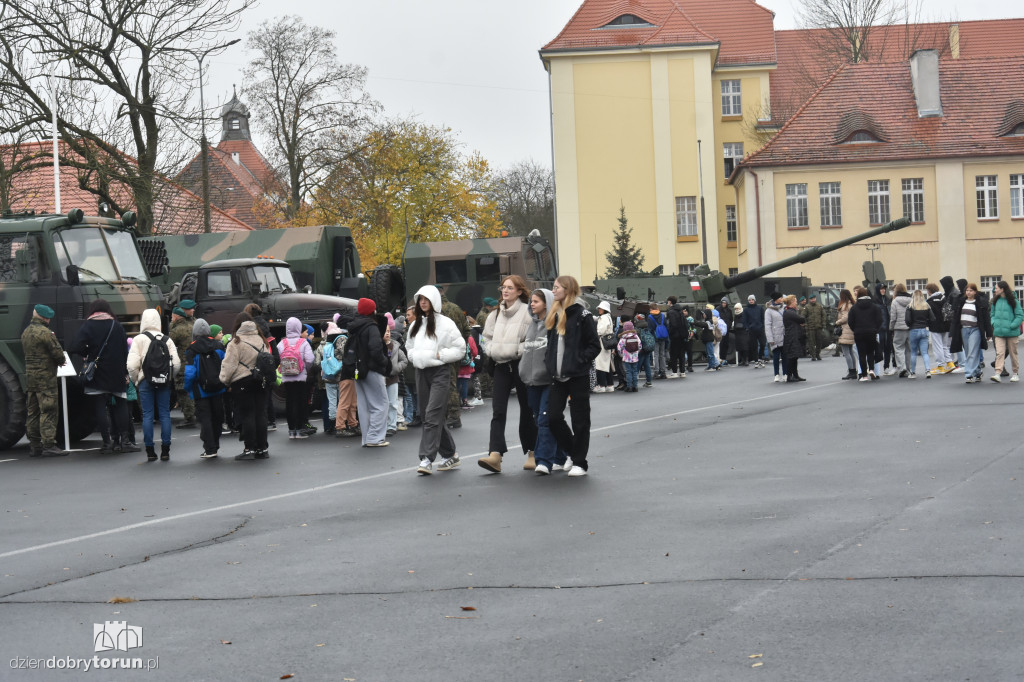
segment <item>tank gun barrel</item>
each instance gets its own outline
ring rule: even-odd
[[[904,228],[910,225],[910,220],[906,218],[898,218],[878,227],[856,235],[831,243],[806,249],[788,258],[751,269],[725,278],[724,283],[726,287],[730,289],[795,264],[808,262],[819,258],[824,254],[866,239]]]

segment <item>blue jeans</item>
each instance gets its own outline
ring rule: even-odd
[[[336,416],[338,397],[338,383],[325,383],[325,390],[327,402],[327,422],[324,423],[335,424]]]
[[[721,364],[715,353],[713,342],[705,342],[705,350],[708,361],[708,368],[716,368]]]
[[[544,464],[550,468],[553,464],[563,465],[567,458],[567,453],[558,449],[556,441],[549,428],[548,401],[550,386],[527,386],[528,402],[534,417],[537,429],[537,435],[534,450],[534,456],[537,464]]]
[[[158,413],[161,429],[161,442],[166,445],[170,445],[172,432],[171,427],[170,405],[171,387],[154,388],[147,379],[143,379],[137,386],[141,410],[143,415],[143,425],[144,445],[148,448],[154,447],[154,407]]]
[[[404,417],[407,424],[411,423],[416,418],[416,394],[411,384],[406,384],[406,394],[404,398]]]
[[[776,376],[787,374],[786,369],[782,362],[782,353],[783,349],[781,346],[777,346],[772,349],[771,353],[773,364],[773,369]]]
[[[929,372],[931,368],[929,353],[930,338],[929,331],[925,328],[920,329],[911,329],[909,333],[910,363],[908,369],[911,374],[916,373],[917,357],[922,354],[923,357],[925,372]]]
[[[646,383],[651,383],[653,379],[652,362],[652,355],[650,352],[646,353],[641,352],[639,358],[638,371],[645,371]]]
[[[966,358],[965,377],[974,377],[981,376],[982,371],[981,366],[982,359],[981,352],[981,333],[979,327],[965,327],[961,329],[963,343],[963,347]]]
[[[627,388],[636,389],[638,386],[639,362],[623,362],[625,373],[625,381]]]

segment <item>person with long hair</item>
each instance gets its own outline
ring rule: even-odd
[[[798,361],[803,351],[803,339],[805,335],[804,328],[805,319],[797,310],[798,298],[792,294],[784,298],[785,308],[782,314],[784,329],[783,352],[786,364],[787,383],[807,381],[798,375]]]
[[[873,369],[876,362],[876,356],[878,352],[878,331],[883,324],[883,317],[879,306],[875,304],[866,288],[862,286],[856,288],[854,292],[857,297],[857,301],[849,311],[847,322],[852,330],[860,364],[860,381],[876,380],[879,378]]]
[[[992,327],[988,297],[979,291],[976,283],[968,283],[963,294],[953,300],[953,318],[950,325],[951,341],[951,351],[955,353],[962,349],[966,356],[965,371],[965,383],[980,383],[983,375],[982,351],[988,348],[986,339],[992,336]]]
[[[589,372],[591,365],[601,350],[601,343],[594,317],[577,299],[580,295],[580,285],[574,277],[564,275],[557,278],[552,286],[553,300],[545,322],[548,338],[544,364],[554,379],[549,396],[549,420],[550,428],[560,448],[568,452],[573,463],[568,476],[587,476],[591,419],[590,406]],[[568,400],[572,427],[566,423],[564,411]]]
[[[532,292],[530,301],[531,321],[523,345],[523,351],[519,364],[519,376],[525,384],[531,410],[536,423],[537,431],[535,446],[535,470],[538,475],[547,475],[553,472],[563,470],[568,454],[560,450],[550,430],[548,405],[552,378],[545,365],[547,342],[546,318],[548,310],[554,302],[553,293],[547,289],[537,289]]]
[[[409,330],[406,346],[409,361],[416,369],[417,401],[423,423],[419,451],[419,466],[416,472],[422,475],[432,475],[434,459],[440,454],[443,459],[437,468],[438,471],[449,471],[459,466],[461,461],[456,451],[456,445],[446,422],[447,407],[450,390],[450,365],[461,361],[466,352],[466,343],[454,321],[440,313],[442,303],[440,293],[434,285],[424,285],[416,294],[414,299],[418,308],[416,318]]]
[[[906,308],[904,314],[904,325],[909,329],[909,343],[910,357],[908,369],[908,378],[916,378],[917,355],[922,355],[923,359],[926,379],[931,377],[931,363],[929,351],[930,339],[929,325],[933,322],[934,313],[926,298],[924,290],[915,290],[912,295],[910,304]]]
[[[837,309],[838,314],[836,324],[840,327],[841,332],[836,342],[837,349],[841,352],[847,364],[848,372],[842,379],[851,380],[858,378],[856,356],[854,350],[855,339],[853,331],[849,324],[848,316],[854,305],[853,294],[847,289],[841,289]]]
[[[236,460],[247,460],[266,459],[270,456],[267,441],[267,395],[273,385],[256,379],[252,374],[260,352],[270,352],[270,345],[260,332],[252,316],[245,311],[235,316],[231,340],[226,346],[220,374],[221,383],[229,388],[236,412],[241,416],[241,433],[244,444],[244,451],[235,457]],[[273,378],[267,378],[270,383]]]
[[[513,274],[503,280],[500,288],[501,300],[497,308],[487,315],[482,336],[483,350],[493,362],[492,413],[490,428],[488,456],[477,461],[480,467],[495,473],[500,473],[502,458],[507,450],[505,431],[508,401],[514,387],[519,405],[519,437],[522,448],[527,457],[524,469],[533,470],[535,466],[534,448],[537,435],[537,429],[529,403],[527,387],[519,375],[519,363],[523,350],[523,344],[531,319],[529,304],[530,291],[522,277]]]
[[[1006,356],[1009,355],[1012,366],[1011,382],[1019,382],[1019,366],[1017,348],[1017,339],[1021,332],[1021,325],[1024,321],[1024,311],[1007,281],[1001,280],[996,284],[991,306],[991,321],[996,353],[994,374],[989,378],[999,384]]]
[[[896,372],[899,377],[908,377],[911,370],[907,369],[910,363],[911,353],[909,345],[910,335],[909,328],[906,322],[907,311],[912,303],[912,295],[908,293],[905,285],[901,282],[894,285],[894,297],[889,305],[889,328],[892,341]]]
[[[782,293],[774,292],[770,295],[770,299],[765,307],[763,328],[765,332],[767,345],[770,350],[773,363],[773,382],[780,382],[783,376],[788,369],[783,359],[783,346],[785,338],[784,314],[785,306]]]

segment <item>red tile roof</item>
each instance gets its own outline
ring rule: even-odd
[[[211,147],[208,158],[209,166],[211,203],[228,214],[253,227],[266,227],[253,209],[257,201],[278,185],[269,163],[249,140],[220,141],[216,148]],[[201,160],[198,153],[182,170],[175,179],[178,183],[201,195]],[[237,163],[233,157],[234,152],[239,155]]]
[[[944,59],[939,61],[939,81],[943,116],[919,119],[912,85],[909,61],[852,64],[840,67],[785,125],[766,146],[743,161],[738,168],[814,164],[935,159],[946,158],[1024,155],[1024,137],[1004,137],[1008,116],[1012,118],[1022,97],[1020,83],[1024,81],[1024,56],[980,59]],[[863,144],[836,143],[853,119],[872,122],[887,142]]]
[[[203,231],[202,202],[200,197],[160,175],[155,182],[155,202],[154,209],[155,231],[159,233],[195,233]],[[34,210],[38,213],[52,213],[56,211],[53,171],[52,164],[18,173],[13,181],[14,189],[11,210],[16,211]],[[65,213],[72,208],[80,208],[88,215],[100,214],[100,199],[94,194],[80,187],[78,170],[67,165],[61,165],[60,171],[61,210]],[[249,226],[213,206],[211,213],[211,227],[214,232],[253,229]],[[113,196],[125,206],[135,208],[129,187],[116,184],[112,189]],[[44,154],[51,151],[51,142],[37,142],[22,146],[16,153],[21,155],[41,149]],[[12,146],[0,147],[0,153],[9,156],[14,153]]]
[[[587,49],[634,48],[638,46],[697,45],[719,44],[718,65],[763,64],[776,62],[772,12],[750,0],[586,0],[555,39],[543,47],[542,54]],[[623,27],[603,28],[611,21],[624,14],[633,14],[653,25],[648,27]]]

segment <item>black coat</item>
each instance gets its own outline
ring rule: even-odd
[[[884,320],[879,306],[868,296],[861,296],[851,308],[848,317],[848,324],[855,335],[865,335],[878,333],[882,327]]]
[[[601,343],[597,333],[596,318],[580,304],[576,302],[565,310],[566,319],[562,370],[562,376],[566,378],[588,376],[593,362],[602,349]],[[547,331],[548,339],[545,355],[545,366],[552,377],[557,376],[557,358],[558,336],[557,324]]]
[[[349,339],[348,343],[354,343],[358,358],[358,371],[360,377],[365,377],[370,370],[386,376],[390,373],[390,361],[383,344],[383,339],[376,320],[372,317],[359,315],[348,326]]]
[[[981,331],[981,350],[988,349],[987,339],[994,335],[990,314],[990,303],[988,295],[978,291],[975,298],[976,311],[978,320],[978,327]],[[966,295],[961,294],[953,299],[953,316],[950,326],[951,340],[950,349],[951,353],[963,352],[963,347],[962,329],[960,321],[961,312],[966,300]]]
[[[88,389],[92,389],[105,393],[125,393],[127,386],[127,338],[123,326],[116,320],[89,319],[84,321],[67,352],[81,356],[85,360],[95,359],[102,348],[93,380],[84,386]],[[110,332],[105,348],[102,345]]]
[[[803,338],[805,338],[805,333],[803,327],[805,320],[795,309],[786,307],[783,312],[784,335],[783,346],[783,356],[788,359],[799,359],[803,353]]]
[[[683,306],[678,303],[668,309],[666,313],[668,325],[669,338],[686,341],[689,337],[689,326],[685,316],[682,314]]]

